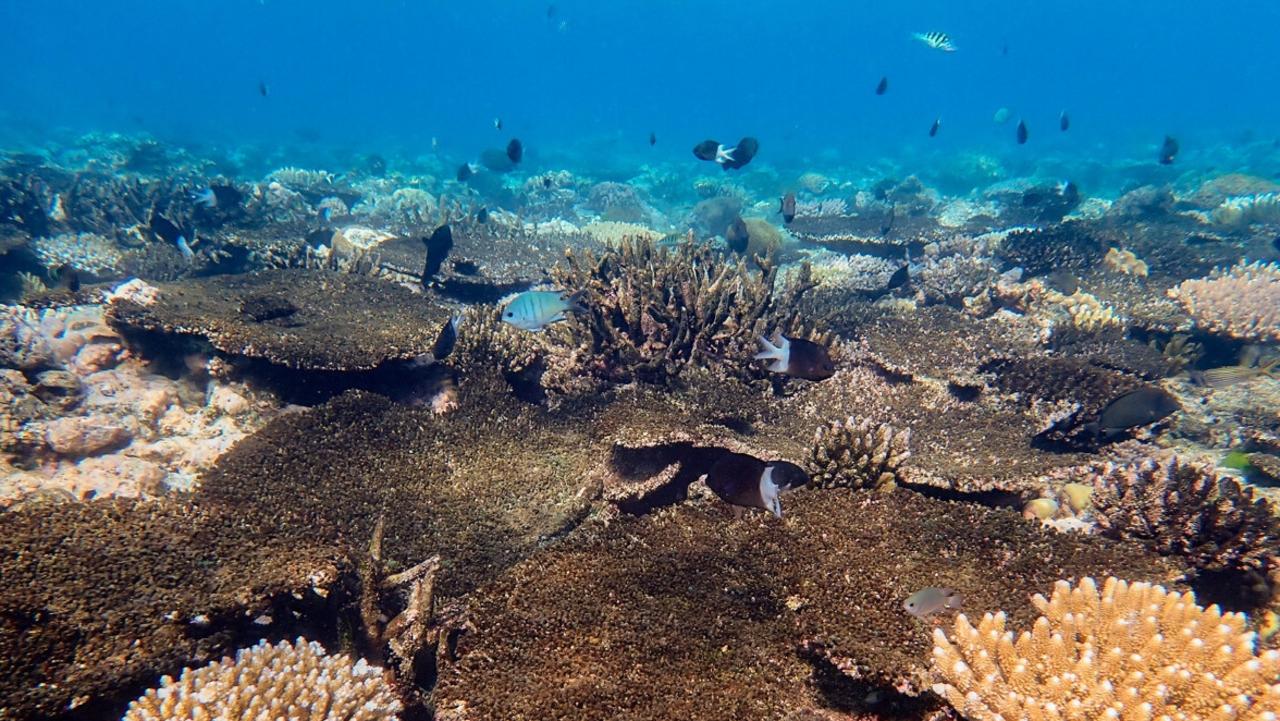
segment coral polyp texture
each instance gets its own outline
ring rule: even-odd
[[[1095,520],[1100,533],[1107,537],[1137,540],[1160,554],[1186,557],[1196,569],[1214,571],[1262,571],[1276,564],[1274,559],[1280,554],[1280,528],[1266,499],[1255,499],[1252,488],[1242,487],[1235,479],[1217,476],[1212,468],[1171,458],[1165,462],[1152,459],[1126,464],[1106,464],[1093,477],[1092,502]]]
[[[818,429],[815,433],[810,465],[814,483],[824,487],[841,486],[856,488],[880,488],[893,486],[897,480],[897,470],[909,457],[910,430],[897,430],[887,423],[877,423],[870,419],[850,416],[847,420],[832,423]]]
[[[353,661],[345,655],[329,656],[319,644],[299,638],[293,643],[283,641],[273,646],[265,641],[200,669],[185,669],[177,680],[164,676],[159,685],[131,703],[122,721],[202,721],[206,719],[245,721],[396,721],[402,705],[383,677],[381,669],[362,660]]]
[[[1196,325],[1211,333],[1239,339],[1259,341],[1280,341],[1280,264],[1257,261],[1248,265],[1243,262],[1225,271],[1216,268],[1208,277],[1185,281],[1169,290],[1169,295],[1180,303],[1195,321]]]
[[[1280,715],[1280,650],[1258,651],[1244,615],[1197,606],[1193,594],[1170,592],[1161,586],[1107,578],[1100,592],[1092,578],[1084,578],[1076,585],[1059,580],[1049,600],[1038,594],[1031,600],[1041,614],[1029,632],[1007,631],[1005,613],[985,614],[976,627],[961,613],[951,634],[934,629],[933,668],[942,681],[933,686],[964,718],[974,721],[1128,721],[1161,719],[1167,721],[1265,721]]]

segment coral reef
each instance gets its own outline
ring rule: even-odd
[[[117,274],[125,257],[112,240],[93,233],[67,233],[50,237],[36,239],[32,244],[35,254],[45,267],[52,270],[67,264],[82,272],[98,276],[109,276]]]
[[[880,488],[893,487],[898,477],[897,470],[910,456],[910,432],[897,430],[888,424],[878,424],[870,420],[852,417],[822,427],[815,433],[813,451],[808,464],[814,484],[822,487],[843,486],[853,488]]]
[[[1090,577],[1075,584],[1059,580],[1049,600],[1037,594],[1032,601],[1042,614],[1029,631],[1018,635],[1006,629],[1006,613],[985,614],[976,628],[961,614],[950,637],[940,629],[934,630],[933,668],[942,681],[934,686],[966,720],[997,721],[1001,719],[1061,719],[1065,721],[1150,718],[1226,721],[1230,719],[1268,719],[1280,713],[1280,651],[1260,651],[1243,615],[1197,606],[1193,594],[1172,592],[1151,583],[1130,583],[1109,577],[1100,591]]]
[[[1021,267],[1028,276],[1046,275],[1059,270],[1081,274],[1101,263],[1107,250],[1104,244],[1090,232],[1087,225],[1078,221],[1068,221],[1039,230],[1015,230],[1007,235],[997,249],[998,255],[1011,265]]]
[[[1280,223],[1280,194],[1273,192],[1229,197],[1211,212],[1210,217],[1213,223],[1228,229],[1235,230],[1243,229],[1254,223]]]
[[[1180,303],[1195,320],[1197,326],[1211,333],[1247,340],[1280,341],[1280,265],[1258,261],[1251,264],[1242,262],[1226,271],[1216,269],[1206,278],[1185,281],[1168,291],[1169,295]]]
[[[1148,265],[1136,256],[1132,251],[1118,249],[1113,247],[1108,249],[1103,261],[1107,267],[1119,273],[1145,278],[1148,274]]]
[[[303,721],[396,721],[402,706],[383,679],[379,668],[341,655],[328,656],[320,644],[299,638],[293,643],[283,642],[273,646],[265,642],[237,652],[236,656],[198,669],[184,669],[179,679],[163,677],[158,688],[152,689],[129,705],[122,721],[178,721],[219,718],[236,719],[243,721],[273,721],[281,717]]]

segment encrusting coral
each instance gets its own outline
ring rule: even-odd
[[[1095,521],[1100,533],[1106,537],[1137,540],[1162,555],[1184,556],[1199,570],[1263,573],[1275,563],[1274,559],[1280,552],[1280,529],[1266,499],[1255,499],[1252,489],[1243,487],[1232,478],[1217,476],[1211,468],[1192,463],[1182,463],[1175,457],[1165,461],[1150,459],[1133,464],[1101,466],[1092,480],[1094,490],[1091,497]]]
[[[900,431],[886,423],[877,423],[869,419],[852,416],[845,420],[834,422],[818,429],[815,434],[809,469],[816,485],[826,487],[844,486],[854,488],[882,488],[894,486],[898,478],[897,471],[909,456],[910,430]]]
[[[160,687],[149,691],[131,703],[122,721],[176,721],[214,719],[234,719],[238,721],[273,721],[286,718],[296,721],[396,721],[402,705],[384,679],[381,669],[362,660],[354,662],[345,655],[329,656],[319,644],[299,637],[295,643],[283,641],[273,647],[264,641],[231,657],[198,669],[185,669],[179,678],[162,677]]]
[[[1246,340],[1280,341],[1280,265],[1258,261],[1247,265],[1243,262],[1227,270],[1215,269],[1208,277],[1185,281],[1168,291],[1169,296],[1177,300],[1194,319],[1197,325],[1208,332]]]
[[[1280,651],[1257,652],[1245,615],[1198,606],[1192,593],[1167,592],[1162,586],[1107,578],[1100,593],[1092,579],[1086,577],[1075,586],[1059,580],[1049,600],[1038,594],[1031,600],[1042,614],[1030,631],[1017,635],[1005,629],[1005,613],[985,614],[976,629],[962,613],[957,617],[951,638],[941,629],[934,629],[933,663],[941,682],[933,687],[965,718],[975,721],[1025,720],[1030,721],[1128,721],[1160,719],[1170,721],[1263,721],[1280,715]]]

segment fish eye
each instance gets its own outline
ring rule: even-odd
[[[513,312],[509,311],[504,314],[505,315],[503,316],[509,318],[514,316]]]

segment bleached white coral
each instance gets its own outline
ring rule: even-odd
[[[68,264],[80,271],[94,275],[107,275],[118,271],[124,256],[111,239],[92,233],[65,233],[51,237],[35,239],[32,243],[35,253],[43,266],[52,269]]]
[[[361,217],[371,224],[385,228],[408,229],[430,223],[437,216],[438,206],[436,198],[429,193],[417,188],[400,188],[388,195],[377,195],[354,206],[351,210],[352,214]]]
[[[1206,278],[1188,280],[1169,290],[1168,295],[1178,301],[1192,317],[1198,326],[1210,332],[1241,339],[1280,341],[1280,265],[1258,261],[1248,265],[1243,262],[1227,270],[1216,269]]]
[[[1229,197],[1210,213],[1209,218],[1216,225],[1236,229],[1245,227],[1252,223],[1280,223],[1280,194],[1269,192],[1257,194]]]

